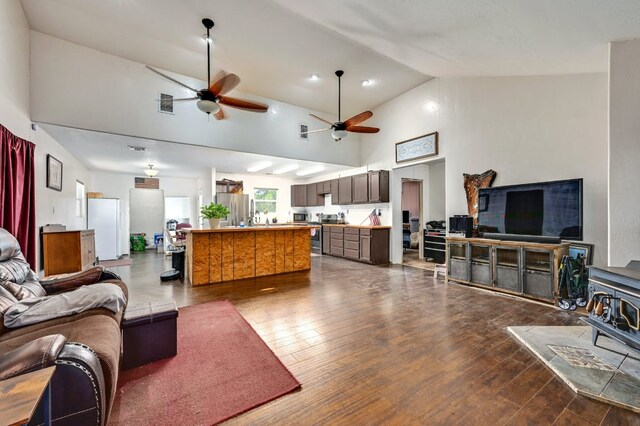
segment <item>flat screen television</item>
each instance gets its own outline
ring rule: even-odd
[[[583,179],[578,179],[485,188],[479,190],[478,201],[478,231],[482,233],[489,232],[494,233],[556,237],[568,240],[583,240]]]

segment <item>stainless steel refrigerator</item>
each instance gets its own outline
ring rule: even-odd
[[[249,195],[245,194],[219,193],[216,196],[216,203],[225,205],[229,208],[230,212],[227,218],[221,221],[221,226],[238,226],[242,222],[244,222],[246,226],[250,217],[250,202]]]
[[[117,259],[121,254],[120,231],[120,199],[98,198],[89,198],[87,201],[87,228],[95,230],[95,246],[96,256],[101,260],[110,260]]]

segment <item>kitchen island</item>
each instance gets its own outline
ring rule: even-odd
[[[311,246],[310,242],[311,232],[320,227],[314,226],[284,226],[262,226],[238,228],[233,227],[214,229],[186,229],[186,257],[185,262],[186,276],[192,285],[201,285],[234,280],[279,274],[310,269]]]

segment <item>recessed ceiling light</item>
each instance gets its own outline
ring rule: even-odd
[[[296,173],[297,176],[305,176],[323,171],[325,169],[324,166],[317,166],[302,170]]]
[[[248,172],[257,172],[266,168],[270,167],[273,163],[269,161],[264,161],[262,162],[256,163],[256,164],[248,168],[247,169]]]
[[[147,149],[147,148],[142,146],[138,146],[128,145],[128,148],[133,151],[143,152],[148,150]]]
[[[361,83],[363,87],[366,87],[371,85],[373,81],[366,79],[361,82]]]
[[[315,81],[319,80],[319,74],[315,73],[311,73],[309,78],[311,79],[309,80]]]
[[[284,166],[273,171],[274,172],[272,173],[277,175],[287,173],[295,170],[299,168],[300,167],[296,164],[289,164],[291,165]]]

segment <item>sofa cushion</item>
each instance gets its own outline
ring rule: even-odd
[[[0,355],[17,348],[24,344],[41,337],[53,334],[61,334],[66,337],[68,342],[75,342],[83,344],[91,348],[98,356],[103,373],[106,387],[105,392],[109,411],[115,394],[120,354],[120,345],[121,337],[119,323],[108,315],[91,315],[82,317],[80,315],[73,316],[74,320],[37,329],[32,326],[23,328],[31,331],[0,342]]]

